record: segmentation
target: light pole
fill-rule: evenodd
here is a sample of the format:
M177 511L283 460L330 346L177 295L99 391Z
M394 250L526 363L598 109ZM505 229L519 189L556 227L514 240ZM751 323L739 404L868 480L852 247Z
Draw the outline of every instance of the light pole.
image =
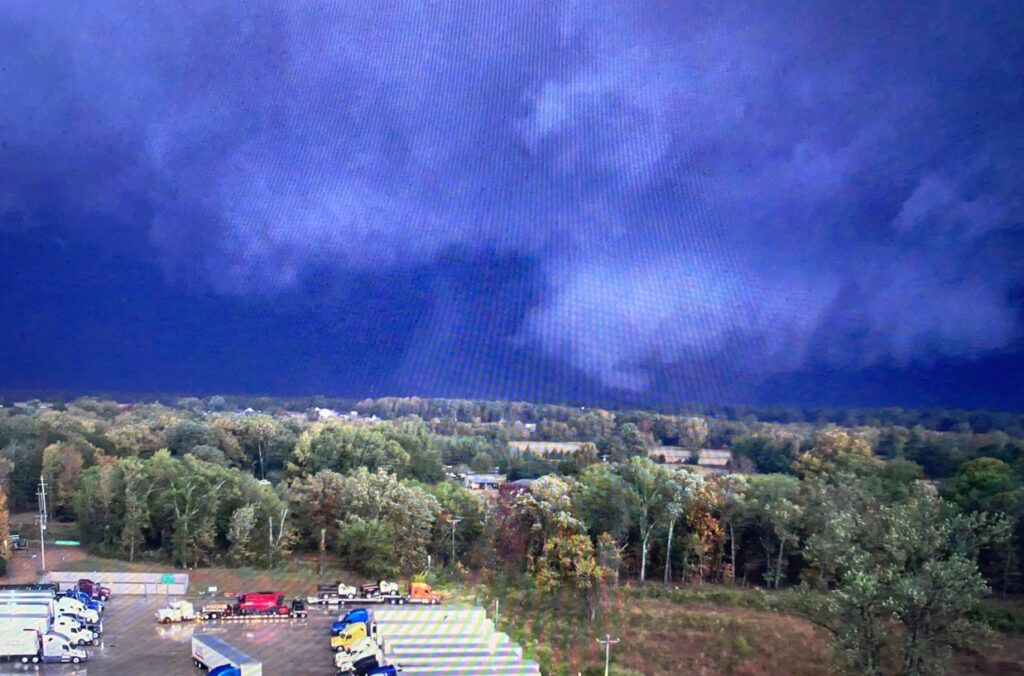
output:
M452 533L452 542L451 540L452 552L451 564L454 568L456 560L456 551L455 538L456 526L463 520L460 516L451 515Z
M610 662L610 649L611 645L620 642L620 639L611 639L610 634L606 634L605 639L596 639L599 644L603 644L605 648L605 676L609 676Z

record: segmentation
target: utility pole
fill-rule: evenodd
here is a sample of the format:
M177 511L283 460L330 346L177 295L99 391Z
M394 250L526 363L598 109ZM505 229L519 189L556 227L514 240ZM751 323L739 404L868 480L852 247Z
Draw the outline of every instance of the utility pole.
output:
M37 495L39 506L39 515L37 516L40 526L40 539L42 572L46 572L45 545L45 533L47 526L47 515L46 486L44 477L40 475L40 489Z
M462 517L451 515L452 533L452 553L451 564L454 568L456 560L456 556L455 533L457 524L463 520Z
M323 577L326 562L325 557L326 551L325 542L326 528L321 528L320 536L319 557L319 575Z
M609 676L610 662L610 649L611 645L620 642L620 639L611 639L610 634L606 634L606 639L596 639L599 644L603 644L605 648L606 659L605 662L605 676Z

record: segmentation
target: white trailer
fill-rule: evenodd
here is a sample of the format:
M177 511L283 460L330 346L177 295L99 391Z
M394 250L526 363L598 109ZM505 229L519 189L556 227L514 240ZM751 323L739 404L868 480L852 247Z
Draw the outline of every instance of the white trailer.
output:
M211 670L226 665L230 665L240 670L241 676L262 676L262 663L230 645L218 637L210 634L194 634L192 638L192 655L195 666Z
M94 632L75 618L69 616L59 615L55 617L49 615L46 608L40 605L24 604L16 607L12 606L0 607L0 623L7 623L12 619L19 621L31 619L41 623L40 633L45 633L49 631L66 635L73 644L82 645L95 642L98 637L98 633Z
M53 633L43 634L29 627L20 627L15 624L9 624L0 629L0 658L28 663L48 662L53 663L72 663L77 664L88 660L88 655L84 650L73 648L65 636Z
M63 610L66 614L74 614L80 616L88 622L99 623L99 613L95 610L87 608L81 601L70 597L63 596L56 598L52 596L47 596L45 592L16 592L12 593L0 594L0 607L11 604L29 603L46 604L50 606L54 615Z
M40 646L40 635L35 629L28 627L22 628L12 624L0 626L0 657L7 660L15 660L24 663L37 663L41 661Z

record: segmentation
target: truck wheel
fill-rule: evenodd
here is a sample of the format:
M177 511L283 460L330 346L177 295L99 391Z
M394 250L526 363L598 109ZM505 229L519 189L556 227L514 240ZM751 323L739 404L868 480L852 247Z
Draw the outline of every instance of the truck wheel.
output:
M34 664L38 663L40 660L41 659L37 656L33 656L30 661Z
M168 617L164 618L160 621L164 624L169 624L171 621L172 620Z
M29 657L25 656L22 656L20 659L21 663L26 664L29 662Z
M404 605L405 603L405 599L403 598L401 598L397 600L398 605Z
M351 600L355 598L355 594L354 593L350 593L345 596L350 600Z
M81 658L77 656L73 656L71 661L72 661L73 664L78 664L81 662Z

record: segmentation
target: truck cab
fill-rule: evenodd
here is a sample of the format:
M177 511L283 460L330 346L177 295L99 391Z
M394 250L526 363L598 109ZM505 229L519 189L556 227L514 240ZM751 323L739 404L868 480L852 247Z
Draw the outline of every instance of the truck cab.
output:
M354 623L363 623L371 626L373 622L373 615L372 610L365 608L357 608L349 611L332 623L331 631L332 636L336 636L342 632L345 628Z
M366 676L396 676L403 668L399 665L383 665L366 672Z
M62 598L66 597L79 602L86 608L94 611L98 614L103 612L105 605L103 602L92 598L84 592L74 589L69 589L61 596L56 597L58 601Z
M383 660L383 654L381 648L370 637L365 637L352 644L348 651L337 652L334 659L336 671L340 674L357 673L365 673L379 665Z
M345 628L336 636L332 637L331 642L332 649L336 651L347 650L358 641L368 636L367 627L365 623L354 623Z
M88 619L69 611L58 609L58 616L66 616L78 622L82 626L96 634L97 636L103 633L103 626L102 621L98 622L89 621Z
M429 584L419 582L409 582L409 598L412 602L431 605L439 604L441 599L440 594L433 592Z
M111 589L103 587L100 583L87 578L82 578L78 580L77 587L80 590L90 595L91 598L98 599L105 602L111 597Z
M88 608L78 600L66 596L60 597L57 601L57 607L59 611L71 613L78 615L85 618L91 622L99 622L99 613L94 609Z
M308 615L308 611L305 603L302 599L294 598L289 605L289 615L294 618L306 618Z
M54 618L51 631L66 636L69 642L79 646L92 643L96 640L97 635L80 624L75 620L67 616L61 616Z
M82 649L73 647L67 638L58 633L50 633L41 637L41 657L44 662L72 663L76 664L87 661L88 653Z
M172 601L167 608L161 608L156 611L156 618L158 622L165 624L176 622L190 621L196 618L194 607L191 602L178 600L180 601Z

